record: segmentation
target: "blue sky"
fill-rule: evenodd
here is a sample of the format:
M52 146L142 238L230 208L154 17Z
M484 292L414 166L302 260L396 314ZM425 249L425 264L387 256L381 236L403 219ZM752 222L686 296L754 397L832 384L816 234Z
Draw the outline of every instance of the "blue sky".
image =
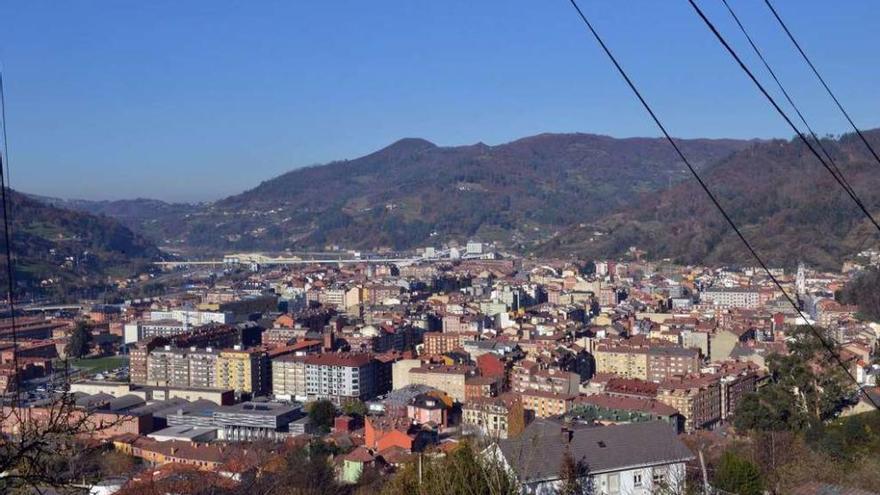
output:
M540 132L590 132L622 136L655 136L659 134L587 33L566 0L319 1L76 1L0 0L0 55L5 77L12 186L22 191L64 197L108 199L142 197L193 201L212 200L244 190L292 168L367 154L402 137L423 137L441 145L497 144ZM582 6L675 135L685 137L790 137L792 133L762 99L683 0L581 1ZM880 40L877 3L777 0L775 4L856 120L863 128L880 127L876 49ZM731 1L818 131L837 134L848 129L759 0ZM756 61L718 0L700 2L750 62Z

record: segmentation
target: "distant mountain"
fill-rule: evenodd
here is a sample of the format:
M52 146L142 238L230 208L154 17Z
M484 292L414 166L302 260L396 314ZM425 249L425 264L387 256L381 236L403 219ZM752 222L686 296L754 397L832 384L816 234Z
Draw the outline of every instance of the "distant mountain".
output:
M527 244L578 223L591 222L628 203L641 194L661 189L688 177L665 140L649 138L618 139L590 134L543 134L496 146L481 144L444 148L422 139L404 139L374 153L355 159L293 170L245 192L211 204L181 209L169 215L165 210L179 206L160 206L156 217L138 214L136 205L132 213L123 218L115 206L104 210L164 246L185 246L200 253L256 249L273 250L322 247L330 243L355 248L405 248L471 238L503 241L509 245ZM749 145L745 140L680 140L682 147L701 169Z
M773 265L792 266L801 260L823 268L839 268L844 258L868 247L877 247L880 236L831 176L801 142L776 140L755 144L730 156L705 170L704 178L730 214L761 254ZM574 226L543 245L536 252L546 254L621 255L632 245L645 250L649 258L670 258L687 263L755 263L694 180L686 180L667 190L647 194L598 221L585 226ZM872 160L863 144L854 135L846 135L838 139L827 139L822 141L850 183L876 218L880 219L880 166ZM880 147L880 129L866 133L873 145Z
M53 279L52 287L74 287L81 288L105 283L108 276L124 277L132 275L142 270L147 262L161 258L161 253L152 242L135 233L112 218L56 207L21 193L10 191L10 211L15 278L19 286L27 292L40 289L42 280ZM3 266L0 282L6 284L6 272ZM0 249L5 250L5 243L0 236Z
M66 199L29 194L31 198L46 204L65 209L79 211L95 215L111 217L128 227L137 231L148 230L148 224L156 222L173 221L175 217L179 217L197 210L200 205L183 203L169 203L161 200L141 198L116 200L98 200Z

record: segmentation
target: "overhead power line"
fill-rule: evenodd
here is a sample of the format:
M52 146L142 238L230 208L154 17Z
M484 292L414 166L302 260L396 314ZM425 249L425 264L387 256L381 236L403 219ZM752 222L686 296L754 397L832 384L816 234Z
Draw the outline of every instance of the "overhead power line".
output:
M856 133L860 139L868 149L876 161L880 164L880 157L861 131L856 125L850 116L819 72L785 23L769 0L763 0L778 22L819 81Z
M764 87L742 60L739 56L699 7L694 0L688 0L690 4L709 29L769 102L823 166L831 175L874 226L880 233L880 225L854 191L836 174L834 170L822 157L816 149Z
M829 163L831 167L836 173L847 189L855 193L852 187L846 179L843 173L837 165L833 158L806 119L788 92L782 84L780 80L734 11L727 0L721 0L729 13L772 78L809 133Z
M13 365L15 369L16 406L19 402L20 384L21 380L19 366L17 332L15 316L14 279L14 273L10 229L10 215L11 209L9 205L7 177L9 167L8 162L8 149L7 128L5 94L2 71L0 71L0 120L2 120L2 129L3 147L0 156L0 203L2 203L3 223L3 231L5 246L7 289L7 296L10 313L10 320L13 349Z
M858 387L858 381L846 366L831 344L820 331L811 325L797 304L787 292L726 211L717 198L684 154L641 93L580 8L575 0L569 0L583 22L626 83L685 165L713 204L737 236L771 281L781 292L797 313L806 323L808 328L816 337L834 361ZM865 395L875 408L880 409L871 396Z

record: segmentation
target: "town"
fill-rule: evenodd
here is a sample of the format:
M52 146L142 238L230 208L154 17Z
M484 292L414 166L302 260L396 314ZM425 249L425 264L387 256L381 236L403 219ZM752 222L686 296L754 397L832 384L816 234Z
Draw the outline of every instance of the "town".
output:
M112 303L28 306L0 323L0 387L5 395L1 431L16 434L30 422L50 421L60 406L68 408L62 418L84 454L115 460L76 474L63 482L99 493L182 493L179 483L188 476L226 491L249 490L295 451L320 458L338 489L390 490L416 468L420 484L428 462L438 466L463 447L485 462L501 464L522 493L562 493L567 484L588 482L603 494L680 493L702 488L725 461L719 452L748 430L779 430L749 423L749 410L763 405L759 395L780 380L779 360L799 353L810 338L805 325L820 327L857 385L843 381L834 405L806 419L853 418L879 401L877 348L880 325L862 319L857 306L840 301L840 294L855 276L880 261L880 252L865 251L835 274L800 265L791 270L773 269L783 293L761 269L676 265L666 261L650 261L636 248L623 260L534 259L513 255L489 243L472 241L388 256L354 253L314 263L278 263L268 256L228 254L220 264L166 266L152 277L166 280L164 294ZM817 350L806 369L820 377L835 367ZM589 465L582 475L566 477L565 465L573 458L576 470ZM813 414L811 402L825 397L806 397L805 416Z

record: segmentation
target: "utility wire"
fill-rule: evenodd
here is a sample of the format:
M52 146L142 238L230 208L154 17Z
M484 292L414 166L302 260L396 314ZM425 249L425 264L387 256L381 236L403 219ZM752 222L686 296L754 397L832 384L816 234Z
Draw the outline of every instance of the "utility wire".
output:
M698 15L719 41L765 97L793 130L814 156L819 160L822 165L832 176L880 233L880 225L857 195L835 172L806 137L793 122L745 64L739 56L699 7L694 0L688 0Z
M798 51L834 102L861 140L871 153L876 161L880 164L880 157L851 118L810 59L802 48L769 0L763 0Z
M858 385L858 381L820 331L810 324L797 304L770 270L767 265L752 246L720 203L718 199L686 157L653 110L642 95L578 5L576 0L569 0L585 25L654 122L711 201L721 214L743 244L765 272L769 278L804 321L808 327L848 377ZM875 408L880 409L878 405L869 395L864 394Z
M734 11L727 0L721 0L728 11L758 57L784 96L787 101L794 110L801 121L828 161L831 167L836 173L847 189L851 191L855 194L854 190L847 180L822 142L816 134L775 73L760 50L755 43Z
M2 71L0 74L0 117L2 123L3 150L0 154L0 203L2 203L3 223L3 231L5 246L7 286L7 296L10 313L10 319L13 349L13 361L16 390L15 394L17 406L19 402L21 380L18 356L19 351L15 316L14 275L10 228L10 212L7 181L4 172L8 173L8 147L5 96Z

